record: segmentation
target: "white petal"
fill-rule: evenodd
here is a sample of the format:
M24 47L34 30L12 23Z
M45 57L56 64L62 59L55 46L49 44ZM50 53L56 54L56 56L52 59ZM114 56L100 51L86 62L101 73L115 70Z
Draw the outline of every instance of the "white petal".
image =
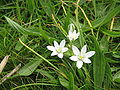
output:
M73 61L78 61L78 57L76 56L72 56L69 58Z
M72 33L72 31L70 29L68 33L70 36Z
M65 46L65 42L67 41L63 40L60 42L60 47L64 47Z
M81 56L84 56L87 50L87 45L84 45L81 50Z
M63 53L59 53L58 56L59 58L63 58Z
M62 52L65 52L69 49L65 47L63 49L62 47Z
M77 33L74 39L75 41L78 37L78 36Z
M90 57L94 55L95 53L95 51L89 51L91 52L87 52L85 55L85 57Z
M53 51L51 54L51 56L54 56L58 54L57 51Z
M78 36L81 34L78 32L77 35Z
M72 32L75 27L74 24L71 23L70 25L69 23L70 29Z
M75 46L73 44L72 48L73 52L75 55L79 55L80 53L79 49Z
M83 62L81 61L77 61L77 64L76 64L79 70L82 66L83 64Z
M76 34L76 30L75 31L74 29L73 34Z
M83 61L85 63L91 63L91 60L87 58L84 58Z
M53 46L47 46L47 49L53 51L55 51L55 47Z
M69 40L71 41L73 38L72 39L71 35L68 35Z
M56 49L59 47L58 43L55 41L54 40L54 45Z

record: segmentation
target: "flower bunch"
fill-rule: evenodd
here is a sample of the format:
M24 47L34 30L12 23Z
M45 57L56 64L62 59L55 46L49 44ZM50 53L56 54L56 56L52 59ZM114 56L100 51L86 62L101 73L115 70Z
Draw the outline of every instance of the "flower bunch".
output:
M76 64L76 65L78 68L78 69L82 67L84 61L84 63L91 63L91 60L89 58L93 56L95 53L95 51L91 51L87 52L87 45L84 45L81 50L81 52L76 46L72 45L72 50L74 54L74 55L69 58L70 60L78 62ZM52 51L51 56L55 56L56 54L59 58L63 58L63 53L69 50L67 49L69 48L65 47L65 45L66 41L64 40L62 40L59 45L57 41L54 41L54 46L47 46L47 49L51 51ZM69 24L70 29L67 36L68 37L70 41L75 40L79 37L80 33L78 32L79 33L76 32L74 24Z

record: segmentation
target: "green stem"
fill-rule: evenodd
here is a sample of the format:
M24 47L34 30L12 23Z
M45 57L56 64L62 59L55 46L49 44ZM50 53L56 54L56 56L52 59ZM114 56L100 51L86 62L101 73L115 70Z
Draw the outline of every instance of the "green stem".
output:
M36 85L40 85L53 86L58 86L60 85L53 84L41 83L31 83L33 84L28 84L19 86L11 89L12 90L13 90L24 87Z

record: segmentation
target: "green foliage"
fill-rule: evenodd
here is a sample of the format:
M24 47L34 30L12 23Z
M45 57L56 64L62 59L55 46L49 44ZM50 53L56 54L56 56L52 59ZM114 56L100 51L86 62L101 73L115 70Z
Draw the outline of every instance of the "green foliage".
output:
M0 79L10 72L16 66L21 62L22 66L13 76L7 78L5 82L0 85L0 90L19 90L17 89L24 90L67 90L65 89L72 90L119 90L120 88L120 41L120 16L119 18L120 10L120 0L59 0L0 0L0 57L1 61L4 56L11 55L6 66L0 76ZM71 61L69 58L72 54L73 55L71 47L72 43L80 49L83 45L87 44L88 48L88 51L94 51L96 52L94 56L89 59L93 62L90 64L84 64L82 68L78 69L76 66L76 62ZM70 50L64 54L64 58L60 60L57 56L51 57L51 52L47 50L46 46L53 45L53 41L55 40L59 42L64 39L66 40L66 46ZM79 38L75 41L71 42L68 39L67 35L69 30L68 24L73 23L75 24L75 28L80 34Z
M44 61L38 58L36 58L34 59L21 68L18 73L18 76L27 76L31 75L34 71L35 69L36 71L36 68Z

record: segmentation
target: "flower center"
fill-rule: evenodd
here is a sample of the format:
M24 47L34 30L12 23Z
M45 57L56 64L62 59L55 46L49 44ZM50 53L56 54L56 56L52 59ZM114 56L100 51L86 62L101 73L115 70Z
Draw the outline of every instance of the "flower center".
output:
M79 58L81 61L84 57L83 56L79 56Z
M62 48L58 48L57 51L59 54L61 52Z

